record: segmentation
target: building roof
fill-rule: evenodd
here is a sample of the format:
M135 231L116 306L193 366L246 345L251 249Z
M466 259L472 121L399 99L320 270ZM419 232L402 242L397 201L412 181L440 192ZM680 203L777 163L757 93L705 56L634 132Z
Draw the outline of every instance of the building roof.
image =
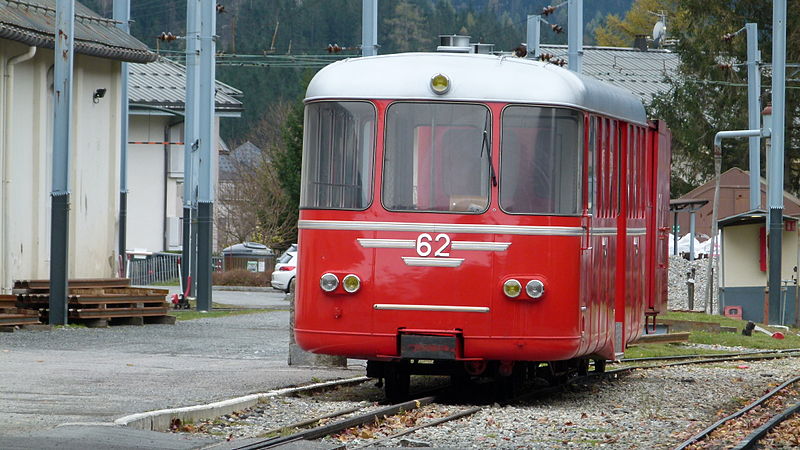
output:
M645 104L649 104L657 93L669 91L670 85L666 83L666 78L677 73L680 60L679 54L667 50L651 49L646 51L630 48L586 46L583 49L582 74L593 77L631 92L640 97ZM541 52L552 54L557 58L567 59L568 48L564 45L540 45Z
M149 50L146 45L124 31L116 27L117 22L100 16L80 3L75 2L74 43L74 53L108 59L143 63L155 60L157 55ZM55 45L56 0L0 0L0 38L16 41L31 46L54 49Z
M148 64L129 64L129 97L131 106L144 105L182 112L185 108L185 96L186 74L185 66L165 58L160 58L156 61ZM236 97L242 97L241 91L226 84L216 81L215 105L217 112L230 112L240 114L243 110L243 104Z
M430 100L449 101L489 101L566 106L574 107L641 124L646 123L645 111L640 99L627 90L603 83L592 77L576 74L553 64L510 56L448 53L401 53L361 58L351 58L333 63L320 70L309 84L306 100L333 98ZM440 73L446 75L451 81L449 90L443 94L434 94L430 87L431 78Z
M220 152L219 159L219 179L223 181L235 179L236 173L240 170L239 166L243 165L246 167L255 167L266 157L260 148L248 141L225 154Z
M768 215L767 211L760 209L756 209L724 218L719 220L718 223L720 227L735 225L741 225L757 223L765 223ZM797 222L799 218L786 215L783 215L783 221Z

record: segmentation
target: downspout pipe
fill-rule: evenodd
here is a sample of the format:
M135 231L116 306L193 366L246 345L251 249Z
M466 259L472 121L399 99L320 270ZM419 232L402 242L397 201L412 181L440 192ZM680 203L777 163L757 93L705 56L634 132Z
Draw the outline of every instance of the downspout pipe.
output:
M0 160L2 177L2 204L0 208L0 214L2 214L2 239L0 239L0 254L2 254L2 268L0 268L0 292L9 292L11 286L5 284L11 281L9 278L10 257L8 249L9 231L9 189L11 182L11 171L10 164L12 141L10 136L13 129L12 122L13 116L12 112L13 104L13 84L14 66L33 58L37 51L37 47L31 45L26 52L9 58L4 68L3 87L4 108L3 115L3 152Z
M714 141L714 157L715 179L715 186L712 210L712 224L711 247L710 253L713 257L716 248L716 243L718 232L718 210L720 187L721 161L722 151L722 139L732 138L755 137L769 137L770 133L769 128L758 129L740 130L721 131L715 134ZM713 278L712 265L713 258L708 257L706 293L705 294L706 301L705 312L710 314L714 313L711 309L712 291Z

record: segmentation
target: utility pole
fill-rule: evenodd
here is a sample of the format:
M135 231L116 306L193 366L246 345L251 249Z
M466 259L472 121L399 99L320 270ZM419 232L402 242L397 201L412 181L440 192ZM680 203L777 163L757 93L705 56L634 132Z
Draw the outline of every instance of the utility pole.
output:
M378 54L377 33L378 0L362 0L362 56L374 56Z
M541 21L541 15L527 15L527 37L526 41L527 53L527 58L532 59L538 59L541 52L540 49Z
M50 287L49 312L49 324L54 325L65 325L67 321L69 231L69 217L70 201L69 180L72 133L72 87L74 32L74 0L57 0L56 9L54 80L54 116L52 170L51 215Z
M186 70L184 140L185 145L184 156L183 230L181 268L184 292L188 289L196 297L196 292L190 287L196 280L196 240L194 236L192 223L196 216L196 194L195 157L197 155L198 143L197 129L198 131L197 96L199 92L198 80L198 45L199 17L198 0L187 0L186 51Z
M201 311L210 311L212 307L212 251L214 191L215 184L214 163L216 158L214 117L215 105L215 50L216 28L216 0L200 0L201 17L200 38L199 101L199 127L198 131L199 141L198 202L197 221L198 225L197 292L197 309Z
M747 23L745 27L747 35L748 100L748 129L760 129L760 116L761 112L760 101L761 75L759 66L761 55L758 49L757 23ZM760 136L750 136L749 141L749 168L750 172L749 185L751 210L760 209L761 205L760 180Z
M769 156L768 167L769 176L768 185L769 220L769 240L768 304L769 323L776 323L780 322L782 233L783 227L783 197L785 94L786 38L786 0L773 0L773 16L772 67L773 71L772 86L772 121L771 140L772 148Z
M123 275L127 264L126 245L127 213L127 197L128 189L127 176L129 108L128 82L129 74L128 63L122 61L121 66L120 93L120 184L119 199L119 233L118 254L120 258L120 270ZM115 26L125 32L129 33L130 7L130 0L114 0L113 7L113 18L120 22Z
M583 0L568 0L568 69L573 72L582 73L582 62L581 58L583 53L582 45L583 31Z

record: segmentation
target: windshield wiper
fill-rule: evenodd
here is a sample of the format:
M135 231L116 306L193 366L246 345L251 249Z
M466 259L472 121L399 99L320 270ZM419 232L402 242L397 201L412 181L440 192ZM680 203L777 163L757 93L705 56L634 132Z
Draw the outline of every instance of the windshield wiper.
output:
M497 179L495 174L491 152L491 149L488 142L488 133L489 119L489 115L487 112L484 127L482 134L482 138L481 151L480 155L482 158L484 147L487 151L487 156L489 163L490 173L493 187L497 187Z

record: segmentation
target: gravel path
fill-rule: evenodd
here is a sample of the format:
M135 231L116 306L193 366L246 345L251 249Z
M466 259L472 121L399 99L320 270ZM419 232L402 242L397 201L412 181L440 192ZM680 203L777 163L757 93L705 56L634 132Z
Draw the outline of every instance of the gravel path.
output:
M459 448L585 448L601 446L605 448L660 449L672 448L698 431L717 420L719 413L733 411L777 384L800 373L800 361L793 359L757 362L726 362L710 365L640 370L619 379L574 388L568 392L513 406L489 405L473 416L382 443L381 446L394 447L425 444L436 447ZM372 405L382 395L370 382L360 386L317 397L275 399L241 415L232 415L200 427L205 432L237 439L258 436L268 430L312 416L356 406ZM323 442L332 446L344 443L349 449L369 444L372 439L397 431L391 428L383 431L372 427L362 432L352 432L338 439L328 438ZM451 411L464 409L464 405L432 406Z

